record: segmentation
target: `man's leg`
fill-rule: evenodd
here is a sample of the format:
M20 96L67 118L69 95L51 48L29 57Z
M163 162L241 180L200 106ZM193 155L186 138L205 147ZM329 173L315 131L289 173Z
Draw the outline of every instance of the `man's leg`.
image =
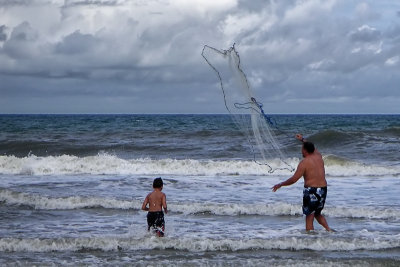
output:
M313 223L314 217L314 213L311 214L307 215L306 216L306 231L314 230Z
M331 231L330 227L329 227L327 222L324 216L320 214L316 216L315 217L319 224L323 226L327 231Z

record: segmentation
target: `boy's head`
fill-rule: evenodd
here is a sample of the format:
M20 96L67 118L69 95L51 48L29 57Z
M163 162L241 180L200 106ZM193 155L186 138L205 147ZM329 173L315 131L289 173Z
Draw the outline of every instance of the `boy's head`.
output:
M155 178L153 182L153 188L162 188L163 186L163 179L162 181L161 177L157 177L159 178Z

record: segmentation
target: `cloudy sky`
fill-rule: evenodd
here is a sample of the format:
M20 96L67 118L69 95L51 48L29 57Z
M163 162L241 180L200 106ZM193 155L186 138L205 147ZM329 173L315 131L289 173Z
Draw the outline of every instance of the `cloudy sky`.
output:
M222 94L215 74L200 55L205 44L221 49L227 49L234 43L241 57L242 67L249 79L254 93L259 101L263 102L267 113L400 113L400 1L392 0L156 0L0 0L0 113L225 113Z

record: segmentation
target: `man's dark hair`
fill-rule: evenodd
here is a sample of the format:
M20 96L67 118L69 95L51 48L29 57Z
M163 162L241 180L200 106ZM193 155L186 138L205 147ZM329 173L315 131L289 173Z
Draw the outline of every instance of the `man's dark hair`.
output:
M159 178L155 178L153 182L153 188L159 188L163 187L163 179L162 181L161 177L157 177Z
M315 151L315 147L313 143L311 142L304 142L303 145L304 149L310 154L314 152Z

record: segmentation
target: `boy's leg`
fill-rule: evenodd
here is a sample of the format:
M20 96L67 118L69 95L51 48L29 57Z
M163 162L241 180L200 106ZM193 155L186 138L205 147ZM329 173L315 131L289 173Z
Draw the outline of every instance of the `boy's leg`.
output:
M165 226L164 216L163 212L159 212L158 215L157 219L155 223L157 235L160 237L162 237L164 236Z
M313 223L314 217L314 213L311 214L307 215L306 216L306 231L314 230Z
M147 222L148 226L148 230L149 232L151 228L155 228L155 223L157 218L156 217L154 213L155 212L149 212L147 215Z

